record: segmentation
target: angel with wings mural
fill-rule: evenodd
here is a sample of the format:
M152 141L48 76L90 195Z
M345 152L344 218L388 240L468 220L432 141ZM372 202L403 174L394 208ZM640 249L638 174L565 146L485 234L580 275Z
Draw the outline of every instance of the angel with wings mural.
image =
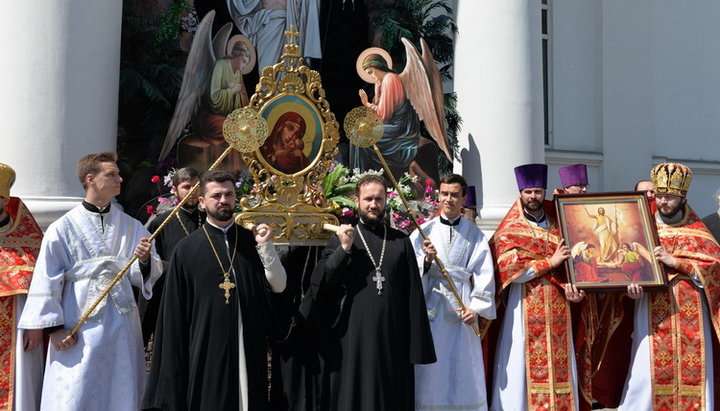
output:
M408 39L402 38L407 57L407 63L401 74L393 69L391 57L385 50L376 47L370 48L361 53L357 61L357 70L361 78L369 83L374 83L374 96L371 102L363 89L358 92L363 105L377 111L384 123L383 137L376 143L395 176L400 176L411 170L425 181L425 177L433 177L437 172L436 158L431 160L436 164L419 164L417 158L419 147L430 143L421 136L420 121L423 121L428 132L448 159L452 161L445 127L444 108L444 100L439 72L426 42L421 38L422 56ZM363 170L383 168L372 148L363 148L352 146L350 155L351 167ZM430 172L427 168L435 168L435 173Z
M199 24L188 55L179 96L160 156L160 160L166 158L177 142L181 140L178 149L179 162L185 166L192 166L200 170L207 169L214 159L227 147L222 132L222 125L228 113L248 104L248 94L243 81L243 75L249 73L254 67L256 56L254 48L247 37L240 35L230 36L233 27L232 23L227 23L212 38L212 26L215 12L210 10ZM242 168L238 154L229 160L230 167L236 169ZM192 132L188 134L184 133L188 123L192 123Z

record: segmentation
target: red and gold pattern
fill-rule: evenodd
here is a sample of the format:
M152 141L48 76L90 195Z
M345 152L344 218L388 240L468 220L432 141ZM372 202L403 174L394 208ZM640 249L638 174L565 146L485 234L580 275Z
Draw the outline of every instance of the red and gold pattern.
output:
M19 198L11 197L7 209L12 221L10 229L0 237L0 410L13 409L14 376L15 369L16 313L15 299L10 296L27 293L42 239L42 232L32 216Z
M675 225L657 224L661 245L678 260L677 267L668 270L669 286L667 290L649 292L651 344L650 348L653 396L653 408L657 410L675 410L706 409L705 380L707 366L715 367L715 364L705 364L705 346L703 324L702 297L700 293L704 293L710 312L715 338L720 334L720 247L695 213L686 205L684 220ZM702 290L695 286L691 280L691 276L697 276L703 284Z
M563 269L552 269L549 258L557 248L560 238L551 204L545 201L544 208L551 227L547 229L531 225L524 216L522 206L518 199L501 223L490 242L490 246L496 263L495 271L498 276L499 291L506 289L514 280L531 268L535 271L537 278L523 284L523 317L525 321L526 375L528 386L528 403L531 410L571 410L575 408L571 356L572 333L570 307L560 286L565 280Z

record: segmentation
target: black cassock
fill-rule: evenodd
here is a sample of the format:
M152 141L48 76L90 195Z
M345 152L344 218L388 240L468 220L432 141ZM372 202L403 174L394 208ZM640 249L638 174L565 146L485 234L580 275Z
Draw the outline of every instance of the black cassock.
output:
M385 279L380 296L373 277L377 273L357 232L350 253L344 252L336 236L332 237L312 275L311 286L311 301L303 301L302 311L317 328L324 328L323 338L317 339L318 353L323 364L320 410L414 410L414 364L434 363L436 359L420 278L413 248L407 236L399 231L387 227L387 244L381 268ZM379 261L383 238L383 225L374 228L359 223L357 228L362 230L375 262Z
M237 286L231 290L229 304L225 303L224 291L218 286L223 282L224 276L203 229L199 229L177 244L170 261L155 334L154 352L142 409L193 410L239 410L239 389L238 304L242 315L245 360L248 378L248 410L265 410L268 406L267 338L271 335L282 336L287 327L280 319L282 303L278 294L272 293L251 232L234 224L227 234L208 224L204 225L226 270L229 266L228 250L225 245L226 237L230 247L230 255L235 247L237 252L233 265L237 276L229 278Z
M175 217L173 217L155 239L155 247L163 263L164 272L167 272L167 265L174 249L178 242L197 229L201 222L202 216L198 208L192 211L188 211L181 208ZM149 339L155 328L157 318L163 289L165 276L163 275L156 282L153 287L153 297L148 301L140 292L138 296L138 308L141 320L144 344L147 345ZM147 226L149 232L153 234L167 218L172 211L167 211L156 216Z
M717 241L720 242L720 215L716 212L715 212L703 218L702 221Z

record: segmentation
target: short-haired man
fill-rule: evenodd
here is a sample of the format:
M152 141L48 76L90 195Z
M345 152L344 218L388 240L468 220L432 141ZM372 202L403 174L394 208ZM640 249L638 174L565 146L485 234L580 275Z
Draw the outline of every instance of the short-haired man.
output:
M141 223L111 205L112 198L120 193L121 179L114 152L86 155L77 164L78 177L86 193L84 201L49 226L43 240L28 298L18 327L25 329L44 329L50 333L50 343L42 394L41 409L136 410L139 406L145 382L145 366L139 318L131 286L137 287L148 299L152 294L152 285L162 272L162 264L147 238L149 234ZM70 331L82 315L133 256L138 259L73 336Z
M653 250L655 258L665 266L669 282L669 288L644 291L638 284L633 284L627 293L635 299L634 328L632 336L632 357L620 408L633 410L658 409L714 409L718 406L714 395L719 359L713 355L713 343L717 343L720 326L720 247L687 202L686 197L693 173L687 166L675 163L661 163L652 168L651 175L655 189L656 221L661 244Z
M634 187L634 191L639 191L644 192L647 198L653 202L655 194L653 182L650 180L641 180L636 183Z
M198 195L196 190L178 211L173 219L168 222L164 228L155 239L156 249L163 262L164 273L166 272L168 262L177 243L199 227L203 218L198 208ZM164 275L158 279L154 287L153 298L149 300L139 296L138 305L141 317L144 344L147 345L151 335L154 331L164 284ZM178 169L173 175L171 191L177 200L181 201L188 195L190 190L199 180L200 176L197 170L189 167ZM154 233L171 213L172 209L154 216L147 224L148 231Z
M157 323L151 369L143 409L184 410L264 410L268 408L267 380L267 340L269 335L279 338L287 330L280 318L278 294L285 289L287 278L271 240L272 232L266 224L259 224L254 233L238 225L233 221L236 202L235 177L225 170L210 170L203 175L200 182L200 205L207 214L206 223L178 243L172 255Z
M38 409L40 401L40 391L42 382L43 354L42 346L43 330L24 330L16 328L20 315L27 300L27 295L42 240L42 233L37 223L20 198L10 196L10 190L15 180L15 172L10 166L0 163L0 376L0 409L17 410Z
M715 199L717 202L719 209L716 211L704 217L702 221L706 226L716 240L720 243L720 188L715 194Z
M561 283L565 278L563 263L570 257L570 251L561 238L551 202L545 201L547 182L547 166L543 164L527 164L514 168L519 191L519 198L502 221L489 244L496 262L497 283L507 305L501 326L495 359L491 409L578 409L579 397L573 341L570 306L565 298L578 302L585 294Z
M482 344L479 338L470 326L478 326L478 317L490 320L495 319L495 288L493 262L487 238L477 226L463 218L461 212L466 196L467 183L461 175L451 174L441 178L438 196L441 215L421 225L429 240L424 240L417 230L410 235L418 262L418 266L422 267L422 280L426 305L438 361L433 364L416 366L415 409L451 410L456 409L479 410L488 408ZM433 262L436 255L443 262L466 309L462 310L437 265Z
M558 170L558 171L563 189L564 194L583 194L587 192L589 186L587 174L587 166L584 164L575 164L563 167Z
M375 175L366 175L357 182L356 199L360 221L356 226L342 225L325 249L311 279L311 292L305 298L311 298L313 305L309 320L330 329L328 337L317 350L325 362L320 410L409 410L415 407L414 365L435 362L435 354L414 250L408 236L383 224L386 202L386 185L383 179Z

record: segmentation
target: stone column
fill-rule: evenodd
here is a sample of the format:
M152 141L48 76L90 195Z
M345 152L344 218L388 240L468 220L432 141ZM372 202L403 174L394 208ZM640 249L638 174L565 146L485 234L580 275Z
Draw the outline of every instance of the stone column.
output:
M482 229L493 231L518 196L513 170L515 166L532 162L544 162L541 32L541 13L539 1L516 0L459 0L456 12L458 31L455 50L454 87L458 95L458 107L463 123L459 138L461 153L461 163L456 163L455 171L465 176L470 185L477 185L478 207Z
M84 194L75 173L76 162L85 154L106 151L115 151L116 147L122 1L54 0L17 2L0 13L0 49L5 54L0 69L3 87L0 97L0 111L3 119L0 123L0 162L10 164L17 172L17 179L11 195L22 197L43 228L81 200Z

